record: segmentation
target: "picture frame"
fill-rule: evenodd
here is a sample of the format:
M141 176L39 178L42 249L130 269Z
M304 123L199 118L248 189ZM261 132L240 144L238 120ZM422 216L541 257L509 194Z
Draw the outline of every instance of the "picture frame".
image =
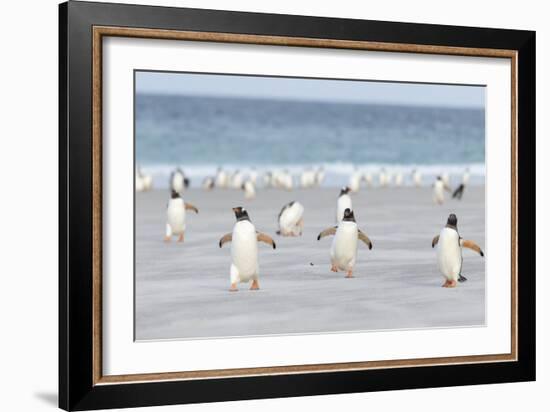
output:
M535 380L535 57L535 32L526 31L267 14L70 1L59 6L59 346L59 406L66 410L83 410L346 393L526 381ZM510 176L501 178L511 182L510 215L511 238L510 353L316 364L295 364L263 367L161 372L107 376L103 372L103 327L104 321L102 288L103 240L103 190L107 177L102 171L102 119L104 115L102 74L103 40L107 37L233 44L312 48L442 56L483 57L510 60L511 100L510 117L501 120L511 126Z

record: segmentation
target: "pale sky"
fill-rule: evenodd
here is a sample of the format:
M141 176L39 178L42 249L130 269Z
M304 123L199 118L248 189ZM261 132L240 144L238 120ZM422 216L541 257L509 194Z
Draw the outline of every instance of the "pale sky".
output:
M151 72L137 71L136 76L136 93L232 97L339 102L390 104L408 105L481 108L485 107L485 86L476 86L400 83L315 79L266 77L229 75Z

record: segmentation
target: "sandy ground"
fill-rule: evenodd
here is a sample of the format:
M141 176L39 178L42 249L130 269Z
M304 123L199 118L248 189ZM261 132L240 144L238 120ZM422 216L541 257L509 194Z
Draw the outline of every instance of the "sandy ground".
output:
M441 207L431 202L431 188L408 188L364 189L353 196L355 214L359 227L368 234L373 243L372 251L360 242L354 279L345 279L343 273L331 273L329 252L332 238L315 239L320 231L334 224L337 189L308 189L289 192L278 190L260 190L255 200L245 202L242 192L231 190L204 191L195 188L185 193L184 199L198 207L200 214L189 214L185 243L163 243L167 190L158 190L136 194L136 336L138 340L281 334L484 325L485 319L485 260L468 249L464 251L463 273L469 280L454 289L442 288L443 279L437 269L435 252L431 247L431 240L442 228L450 211L457 214L459 231L463 237L475 240L484 248L485 218L484 187L468 187L462 201L449 200ZM277 244L276 251L262 243L259 248L261 291L248 291L248 284L241 284L239 292L229 293L230 246L219 249L218 240L223 234L231 232L235 220L231 207L246 206L256 228L273 236ZM303 237L285 238L275 235L277 227L276 219L282 205L291 200L299 200L305 207L305 227Z

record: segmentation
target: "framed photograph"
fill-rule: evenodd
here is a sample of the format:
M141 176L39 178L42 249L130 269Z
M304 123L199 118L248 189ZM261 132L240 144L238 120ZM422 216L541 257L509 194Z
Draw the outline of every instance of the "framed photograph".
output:
M61 409L80 410L524 381L535 379L535 32L525 31L81 2L60 4L60 161L59 388Z

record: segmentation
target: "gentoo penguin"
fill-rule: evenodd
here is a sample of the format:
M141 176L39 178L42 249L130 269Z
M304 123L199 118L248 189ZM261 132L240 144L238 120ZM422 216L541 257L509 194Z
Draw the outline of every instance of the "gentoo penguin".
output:
M301 187L306 188L310 188L314 186L315 186L315 173L313 169L309 168L307 168L307 169L303 171L300 177L300 183Z
M379 173L379 186L382 187L386 187L388 184L388 175L385 169L386 168L382 168Z
M244 190L244 195L245 199L249 200L254 199L256 194L255 187L254 183L250 180L246 180L242 185L242 190Z
M323 166L322 166L316 171L315 176L315 186L319 187L320 186L321 186L324 180L325 176L325 171Z
M278 221L279 229L277 232L278 235L287 236L301 236L302 234L304 222L303 219L304 208L303 205L296 201L293 201L283 206L278 216Z
M247 282L252 280L251 290L255 290L259 289L258 241L263 242L271 245L275 249L276 245L272 238L265 234L257 231L251 222L247 212L243 207L236 207L232 209L237 219L232 232L225 235L220 239L219 244L220 249L226 242L231 242L231 251L232 263L230 267L230 280L231 284L230 291L237 291L237 284L241 282Z
M402 172L398 171L395 176L395 185L396 187L400 187L403 183L403 176Z
M441 178L445 186L450 187L450 177L449 173L446 173L446 172L441 175Z
M250 172L249 175L249 179L256 187L257 182L258 174L257 170L253 167Z
M421 172L417 169L413 169L412 174L412 178L413 182L416 187L420 187L422 184L422 176Z
M228 184L228 176L226 172L220 167L218 167L216 175L215 184L216 187L221 188L226 188Z
M365 181L366 182L368 187L372 187L373 183L373 179L372 174L371 172L366 172L363 177Z
M183 242L186 226L186 210L192 210L198 214L198 210L196 207L189 203L184 202L180 194L173 189L171 193L171 198L168 203L167 212L167 218L165 238L166 243L170 241L173 235L179 235L178 242Z
M236 170L231 177L231 186L235 189L241 189L243 184L244 175L238 170Z
M470 173L470 169L468 168L467 167L463 174L462 179L462 183L463 185L467 185L469 183Z
M153 179L151 175L143 172L140 167L138 167L136 179L136 186L141 185L141 190L137 190L140 191L148 191L152 189L153 187ZM138 176L141 181L138 184L137 180Z
M458 281L464 283L467 279L461 275L463 258L462 253L462 247L471 249L483 257L484 253L474 241L468 240L464 240L459 234L457 228L457 218L455 214L450 214L448 218L447 223L441 231L439 235L435 236L432 241L432 249L437 245L437 257L439 270L446 280L442 286L452 288L456 286Z
M441 205L444 201L444 190L450 191L450 188L446 185L441 177L442 176L437 176L436 180L433 186L433 199L434 203Z
M372 250L372 243L365 233L358 229L353 212L350 208L345 208L343 220L336 226L325 230L318 235L317 240L329 235L335 235L331 248L331 270L338 273L338 270L345 271L347 279L353 277L353 270L356 260L358 242L358 238L362 241Z
M180 168L179 168L172 172L172 173L170 177L170 186L171 190L176 192L180 194L180 195L183 194L185 187L186 187L185 182L185 176L183 172Z
M141 192L145 190L145 186L144 181L139 170L140 169L136 169L135 180L135 188L136 192Z
M289 171L285 169L279 177L280 186L284 189L289 191L293 189L293 179L292 175Z
M465 187L464 183L461 183L455 190L452 195L452 198L456 198L457 200L461 200Z
M351 211L352 207L352 202L351 198L349 194L350 190L348 187L343 187L340 192L337 202L336 219L337 224L343 219L344 215L345 209L349 208Z
M352 192L358 192L360 188L360 182L361 184L362 177L361 173L356 169L355 169L350 176L350 178L348 186Z
M203 189L207 190L211 190L214 189L215 185L215 179L212 177L208 176L204 178L202 185Z

